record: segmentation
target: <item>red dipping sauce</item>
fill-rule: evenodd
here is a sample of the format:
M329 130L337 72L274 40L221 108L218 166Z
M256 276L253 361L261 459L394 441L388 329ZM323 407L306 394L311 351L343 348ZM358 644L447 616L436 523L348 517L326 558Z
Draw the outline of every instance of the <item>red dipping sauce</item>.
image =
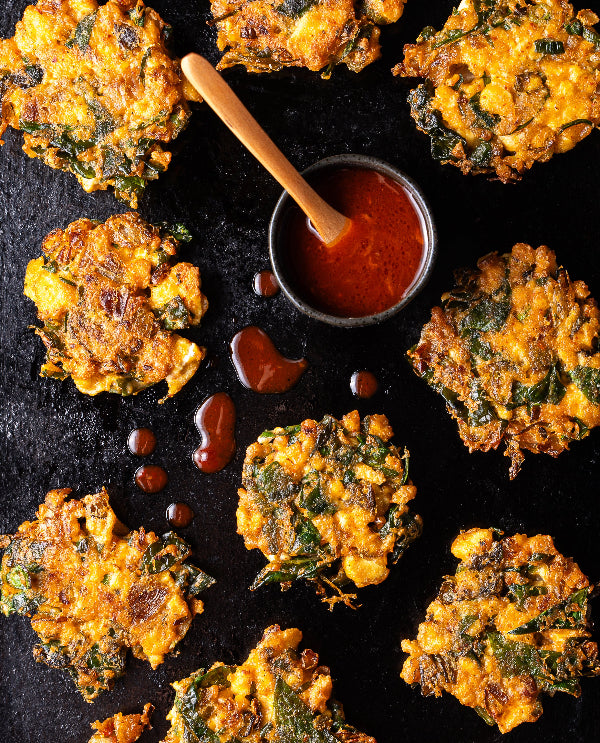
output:
M363 371L357 371L352 375L350 385L352 393L357 397L363 399L369 399L378 391L378 381L374 374L365 370Z
M136 485L145 493L154 494L159 492L165 488L168 482L168 476L166 472L162 467L155 465L144 465L136 470L134 477Z
M262 394L273 394L287 392L297 383L308 366L308 362L304 359L293 360L285 357L279 352L268 335L263 330L256 326L248 326L237 333L233 338L230 344L231 358L240 382L247 388Z
M400 302L417 278L424 258L425 232L421 216L410 194L396 181L375 171L361 168L342 168L315 174L310 184L332 206L351 220L351 227L334 245L325 246L303 212L295 204L291 207L286 229L287 236L286 259L290 274L290 283L299 296L321 312L340 317L362 317L382 312Z
M166 512L166 516L169 524L175 528L184 528L190 525L195 515L193 510L188 504L181 502L169 504Z
M157 440L155 435L151 429L147 428L139 428L131 431L131 432L128 438L128 447L131 453L139 457L147 456L153 453L156 447Z
M259 296L270 298L276 295L279 290L279 285L273 272L269 270L264 270L255 274L253 282L253 288L255 293Z
M236 450L235 432L236 412L233 400L227 393L219 392L208 398L197 411L195 417L195 424L202 437L202 442L193 455L194 462L200 471L207 473L214 473L222 470L232 459Z

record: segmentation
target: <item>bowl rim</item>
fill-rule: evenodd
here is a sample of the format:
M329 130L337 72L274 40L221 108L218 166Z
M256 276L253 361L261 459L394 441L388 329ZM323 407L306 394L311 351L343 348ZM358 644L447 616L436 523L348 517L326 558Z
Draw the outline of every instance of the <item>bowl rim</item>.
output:
M421 217L424 233L424 258L418 275L405 296L396 304L378 313L360 317L340 317L326 313L315 308L295 292L287 280L284 267L279 255L280 244L280 229L287 207L295 203L287 191L283 191L276 204L270 220L268 233L269 253L272 269L284 295L299 311L315 320L337 327L362 327L384 322L399 312L415 298L429 281L438 252L437 230L434 221L431 207L420 187L414 180L398 168L376 157L349 153L329 156L316 162L302 171L302 175L309 175L317 171L329 168L342 167L360 168L373 170L389 177L398 183L409 193Z

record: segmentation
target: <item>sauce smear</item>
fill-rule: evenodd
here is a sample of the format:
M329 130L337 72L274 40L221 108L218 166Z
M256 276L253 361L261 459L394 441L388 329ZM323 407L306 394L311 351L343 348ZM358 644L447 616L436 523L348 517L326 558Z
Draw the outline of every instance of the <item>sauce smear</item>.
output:
M162 467L155 465L143 465L136 470L134 478L136 484L143 492L151 494L157 493L164 489L168 482L168 476L166 472Z
M279 290L279 284L273 272L269 270L265 270L257 273L254 277L253 287L254 291L257 295L269 298L275 296Z
M269 337L263 330L255 326L248 326L236 334L230 343L231 357L239 379L244 386L258 393L284 393L293 387L309 365L305 359L293 360L287 359L278 351Z
M184 528L190 525L195 515L193 510L188 504L181 502L169 504L166 513L166 517L170 525L176 528Z
M195 423L202 438L202 442L193 455L194 462L200 471L207 473L213 473L222 470L232 459L236 451L235 430L236 412L234 402L227 393L221 392L208 398L197 411L195 417Z
M152 430L148 428L139 428L131 431L128 438L128 448L133 455L140 456L147 456L153 453L156 447L157 442L156 437Z
M350 219L352 223L347 233L330 247L324 245L306 217L295 204L291 209L287 226L288 240L286 255L291 272L290 281L296 292L314 307L328 314L341 317L362 317L381 312L397 304L405 295L419 273L423 258L425 237L421 217L409 193L396 181L375 171L358 168L341 168L319 174L311 179L311 184L328 203Z
M374 374L368 371L362 370L364 371L357 371L352 375L350 385L352 393L357 397L364 399L370 398L378 391L378 381Z

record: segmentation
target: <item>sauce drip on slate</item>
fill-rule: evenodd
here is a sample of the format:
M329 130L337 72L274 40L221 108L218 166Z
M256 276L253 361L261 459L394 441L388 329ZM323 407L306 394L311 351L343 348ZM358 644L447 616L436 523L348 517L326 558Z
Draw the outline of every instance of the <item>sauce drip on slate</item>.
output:
M155 435L151 429L147 428L139 428L131 431L128 438L128 447L131 453L137 456L147 456L153 453L156 447L157 440Z
M352 375L350 385L352 393L356 396L363 399L371 398L377 391L378 387L378 381L374 374L368 371L357 371Z
M333 245L325 246L300 209L294 205L289 219L286 256L291 273L290 280L295 291L312 306L328 314L341 317L361 317L381 312L397 304L414 282L422 263L424 248L424 231L421 217L408 192L397 182L372 170L348 168L324 172L310 181L316 190L328 203L350 219L352 223L350 229Z
M269 337L263 330L255 326L248 326L236 334L230 343L231 357L240 381L244 386L258 393L282 393L288 391L296 384L308 365L305 359L293 360L287 359L278 351Z
M236 412L234 402L227 393L221 392L208 398L197 411L195 417L195 423L202 438L202 443L193 454L193 459L198 469L205 473L212 473L222 470L232 459L236 451L235 430Z
M184 528L190 525L195 515L193 510L188 504L181 502L169 504L166 513L166 517L170 525L176 528Z
M143 465L136 470L134 478L137 486L146 493L154 494L159 492L165 488L168 482L168 476L166 472L162 467L155 465Z
M273 297L279 292L279 285L273 272L269 270L265 270L255 274L253 285L254 291L257 295L265 297Z

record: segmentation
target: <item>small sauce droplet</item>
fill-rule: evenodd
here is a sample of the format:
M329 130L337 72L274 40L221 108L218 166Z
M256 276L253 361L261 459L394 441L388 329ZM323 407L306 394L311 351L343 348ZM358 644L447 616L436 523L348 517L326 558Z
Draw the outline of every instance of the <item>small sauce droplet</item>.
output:
M378 391L378 382L374 374L368 371L357 371L352 375L350 385L352 393L356 396L363 399L371 398Z
M137 486L146 493L154 494L159 492L165 488L168 482L168 476L166 472L162 467L155 465L143 465L136 470L134 478Z
M265 297L273 297L279 292L279 284L273 272L269 270L265 270L255 274L253 285L254 291L257 295Z
M213 473L222 470L232 459L236 451L235 430L236 412L234 402L227 393L221 392L208 398L197 411L195 417L195 423L202 438L202 443L193 454L193 460L199 470L205 473Z
M397 304L409 291L420 271L424 255L425 233L421 214L411 195L396 181L375 171L358 168L341 168L320 173L310 180L317 191L326 201L352 221L350 229L333 246L325 246L303 212L295 205L291 206L286 227L287 237L286 259L290 273L290 282L295 291L312 306L328 314L340 317L362 317L381 312Z
M269 336L261 329L255 326L248 326L236 334L232 340L230 346L232 361L240 381L244 386L258 393L282 393L288 391L296 384L308 365L305 359L293 360L287 359L277 350Z
M147 456L153 453L156 447L157 440L155 435L151 429L147 428L139 428L131 431L128 438L128 447L131 453L137 456Z
M169 504L166 513L166 517L170 525L176 528L184 528L190 525L195 515L193 510L188 504L181 502Z

